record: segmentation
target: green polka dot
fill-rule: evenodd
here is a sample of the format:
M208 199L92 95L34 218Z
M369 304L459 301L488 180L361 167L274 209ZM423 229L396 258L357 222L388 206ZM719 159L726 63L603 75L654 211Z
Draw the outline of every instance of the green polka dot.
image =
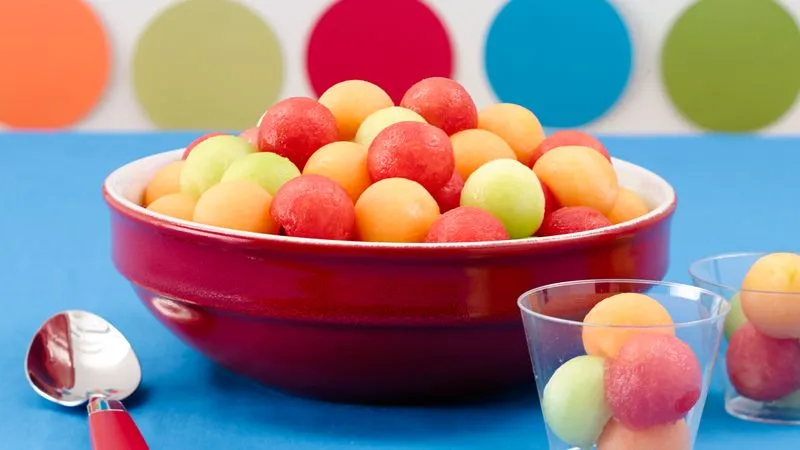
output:
M257 15L239 3L226 0L188 0L168 8L153 20L141 36L134 53L132 64L134 86L139 102L152 121L161 128L174 129L241 129L253 126L255 121L279 96L283 80L283 64L280 45L272 29Z
M676 21L664 45L662 56L662 72L667 91L675 105L687 118L702 128L723 132L743 132L757 130L774 122L791 108L800 91L800 31L792 16L778 4L769 0L701 0L693 5Z

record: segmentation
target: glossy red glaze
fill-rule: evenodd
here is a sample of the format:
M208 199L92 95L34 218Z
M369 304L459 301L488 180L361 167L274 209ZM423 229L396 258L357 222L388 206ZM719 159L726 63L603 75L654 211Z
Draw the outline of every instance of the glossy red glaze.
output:
M90 404L89 423L91 444L93 450L148 450L149 448L135 423L129 414L119 402L100 399L91 399ZM112 408L93 411L91 402L111 403L109 406L102 406L102 408Z
M156 168L180 156L180 151L142 159L118 170L107 179L103 194L110 207L114 263L152 313L174 333L218 363L272 387L303 396L339 401L370 403L426 402L464 398L494 392L532 380L531 367L516 299L525 291L548 283L591 278L661 279L667 270L670 220L675 207L675 196L668 184L653 174L623 161L616 162L638 178L631 183L660 189L657 209L636 221L572 236L485 243L449 244L383 244L316 240L251 234L193 224L152 213L127 200L136 198Z

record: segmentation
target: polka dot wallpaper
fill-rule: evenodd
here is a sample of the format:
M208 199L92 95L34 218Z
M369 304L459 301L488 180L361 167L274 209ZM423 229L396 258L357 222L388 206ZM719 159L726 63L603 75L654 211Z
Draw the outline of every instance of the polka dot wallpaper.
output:
M0 129L154 130L159 129L241 129L253 125L266 108L282 96L318 95L338 81L357 77L378 83L397 101L411 84L427 76L449 76L463 82L480 107L496 101L520 103L535 112L545 126L552 128L580 127L598 132L644 134L694 133L708 131L800 135L800 0L674 0L657 2L638 0L192 0L176 1L150 0L0 0Z

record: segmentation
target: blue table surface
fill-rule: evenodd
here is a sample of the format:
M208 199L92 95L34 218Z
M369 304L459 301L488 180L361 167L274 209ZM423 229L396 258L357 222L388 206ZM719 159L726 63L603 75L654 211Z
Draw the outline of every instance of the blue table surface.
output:
M28 341L44 319L61 309L84 308L106 317L128 336L141 360L144 376L142 390L126 402L152 449L444 449L547 449L546 438L535 392L532 388L483 404L427 408L367 407L316 402L275 393L217 367L173 336L148 314L110 262L108 213L99 193L103 179L111 170L138 157L186 145L197 133L117 134L0 134L0 296L5 313L0 318L0 449L89 449L84 408L66 409L39 398L28 386L22 367ZM718 252L749 250L798 250L797 230L800 223L798 172L800 165L800 139L708 136L679 138L608 138L604 140L614 155L654 170L673 184L681 200L674 220L671 266L667 279L688 283L687 266L694 259ZM766 442L772 448L800 448L800 428L752 424L733 419L724 413L719 386L712 389L695 448L706 450L750 450Z

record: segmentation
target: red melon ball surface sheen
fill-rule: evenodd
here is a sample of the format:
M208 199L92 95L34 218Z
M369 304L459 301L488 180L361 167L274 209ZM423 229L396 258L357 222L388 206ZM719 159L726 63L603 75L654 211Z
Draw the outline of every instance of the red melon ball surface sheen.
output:
M540 181L545 200L544 215L546 217L553 213L555 211L561 208L561 206L553 193L548 186Z
M355 213L354 204L345 190L338 184L326 177L320 175L308 174L289 180L276 193L271 204L270 213L281 228L284 235L298 237L338 240L347 240L352 238L355 227Z
M562 207L545 216L544 220L536 233L537 236L553 236L574 233L596 229L612 225L609 219L598 211L590 207L580 206L574 206L570 207Z
M432 225L426 237L426 242L431 243L462 242L478 242L508 240L509 236L502 222L487 212L478 208L470 207L458 207L440 216Z
M800 388L800 341L793 339L775 339L762 334L750 323L746 323L731 336L726 355L727 371L732 385L740 395L758 401L774 401L786 396Z
M641 333L634 336L623 345L617 357L609 362L605 374L606 398L615 418L630 429L639 430L675 422L683 417L692 409L699 399L702 388L702 370L696 356L688 345L673 335L658 333Z
M198 145L209 138L222 135L226 135L226 133L218 132L212 132L199 137L190 143L185 149L182 155L181 159L185 160L188 156L191 151Z
M460 205L461 192L464 186L464 180L456 170L451 177L444 186L434 193L432 194L434 198L439 206L442 213L449 211L456 208Z
M276 153L287 158L295 164L301 171L312 154L321 147L337 140L338 136L338 127L335 117L327 108L314 99L302 97L290 97L275 104L267 110L259 126L258 147L260 151Z
M461 84L452 79L441 77L432 77L421 80L409 88L401 100L400 106L414 111L421 115L428 123L442 129L448 136L464 130L477 128L478 118L478 110L471 96Z
M447 134L438 128L425 123L415 122L401 122L389 126L380 132L372 142L368 150L367 165L370 177L373 182L391 178L404 178L417 182L431 192L436 192L450 180L455 169L455 162L452 144Z
M588 147L596 150L611 162L611 157L605 146L596 138L586 133L575 130L560 130L545 138L533 153L531 159L531 168L540 157L552 149L563 146L579 146Z

